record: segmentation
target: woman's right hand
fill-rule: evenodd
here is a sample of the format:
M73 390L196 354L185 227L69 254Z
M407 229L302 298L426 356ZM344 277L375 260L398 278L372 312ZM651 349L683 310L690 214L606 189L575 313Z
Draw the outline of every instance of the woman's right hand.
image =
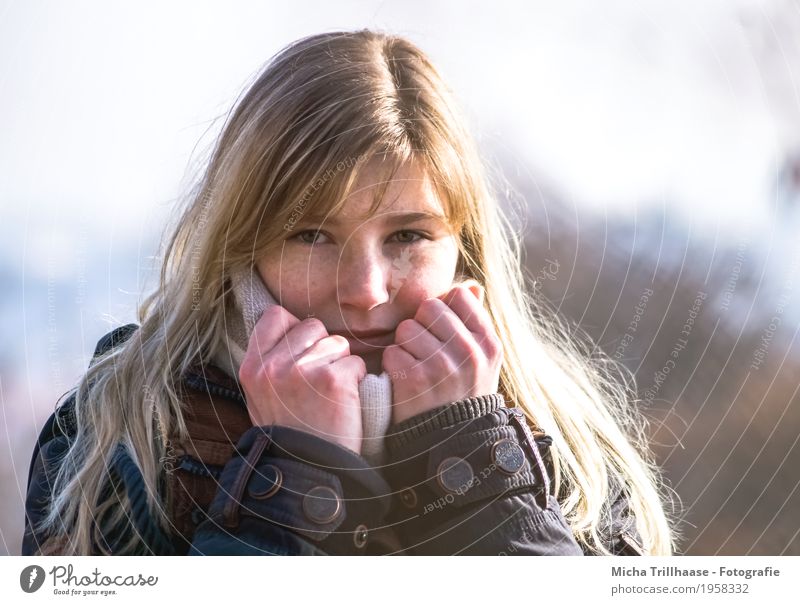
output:
M358 382L367 374L365 362L360 357L351 355L347 339L338 335L329 335L322 322L314 317L300 320L281 306L274 305L267 308L255 326L239 371L239 380L245 392L249 414L254 426L281 425L305 431L348 448L360 455L363 432Z

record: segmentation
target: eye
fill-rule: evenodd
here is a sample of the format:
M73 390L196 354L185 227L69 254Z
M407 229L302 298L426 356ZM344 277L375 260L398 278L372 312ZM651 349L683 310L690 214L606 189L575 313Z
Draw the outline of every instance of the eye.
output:
M318 237L326 237L324 233L318 230L312 229L308 230L305 230L298 233L294 236L294 238L305 244L313 245L316 244L325 243L319 241Z
M406 244L413 244L418 242L424 239L429 239L426 235L420 232L412 230L403 230L395 233L398 238L399 243ZM408 236L410 235L417 239L410 239L402 236Z
M295 239L304 244L309 245L318 245L326 243L325 239L321 241L319 238L324 238L328 237L324 232L314 229L308 229L297 233L290 239ZM421 232L413 230L401 230L393 234L399 244L414 244L424 239L430 239L427 235Z

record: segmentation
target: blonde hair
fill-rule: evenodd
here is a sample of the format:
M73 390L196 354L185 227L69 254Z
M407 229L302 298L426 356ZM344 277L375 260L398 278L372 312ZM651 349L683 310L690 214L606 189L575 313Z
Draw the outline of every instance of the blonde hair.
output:
M506 400L522 409L531 423L553 436L554 487L575 537L590 551L607 554L601 534L613 482L625 489L647 554L671 554L673 538L664 510L658 473L649 456L642 419L633 407L630 377L608 357L591 348L530 292L520 267L520 240L490 192L487 175L450 92L424 53L404 38L368 30L311 35L284 48L262 70L228 116L203 173L188 193L187 203L168 240L157 288L139 306L140 327L125 344L98 358L74 388L78 430L53 483L54 502L41 526L51 535L65 534L64 554L90 554L96 535L94 520L108 514L118 521L130 515L130 502L106 495L108 461L121 446L142 472L149 511L164 530L171 531L169 497L162 481L170 437L187 438L180 388L181 378L194 362L208 363L225 337L224 308L233 301L227 276L273 248L302 212L335 212L344 202L365 163L378 156L387 159L392 172L411 159L419 161L436 187L450 221L460 235L459 271L484 285L485 300L506 354L499 387ZM134 534L121 549L132 552L142 544Z

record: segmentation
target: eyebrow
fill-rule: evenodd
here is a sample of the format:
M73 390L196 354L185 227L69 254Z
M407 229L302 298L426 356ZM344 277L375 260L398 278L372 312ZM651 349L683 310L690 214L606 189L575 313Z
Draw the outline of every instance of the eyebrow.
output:
M411 212L409 213L393 213L384 215L384 222L395 225L404 225L423 220L428 220L432 219L447 222L447 217L441 214L430 212ZM298 222L321 223L324 221L325 224L335 226L340 222L336 216L307 215L301 218Z

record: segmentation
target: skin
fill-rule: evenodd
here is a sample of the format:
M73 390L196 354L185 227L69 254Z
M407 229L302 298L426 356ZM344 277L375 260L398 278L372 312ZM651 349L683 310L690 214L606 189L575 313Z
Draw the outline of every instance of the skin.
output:
M483 303L483 288L473 280L453 285L459 252L455 234L444 218L442 205L425 174L414 162L405 165L390 183L376 215L365 218L381 176L380 166L372 163L363 173L340 213L333 217L302 217L286 235L284 244L255 263L260 275L280 304L268 308L255 326L239 375L254 425L278 424L305 430L360 453L362 432L358 382L368 373L389 372L393 388L393 423L464 397L492 393L498 389L502 350ZM362 340L345 332L388 329L386 336ZM433 213L443 218L425 218L403 223L400 217L415 212Z

